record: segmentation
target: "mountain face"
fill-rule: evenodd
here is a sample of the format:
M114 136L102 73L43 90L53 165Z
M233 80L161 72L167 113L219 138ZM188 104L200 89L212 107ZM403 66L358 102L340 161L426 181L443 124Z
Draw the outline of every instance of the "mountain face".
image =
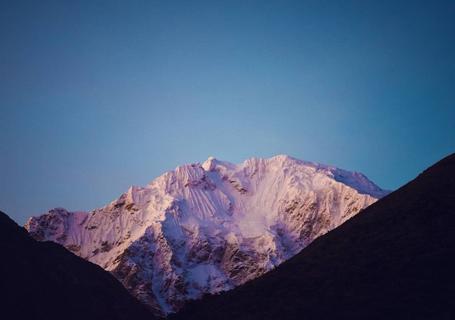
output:
M47 319L51 320L64 319L114 319L118 320L137 319L154 319L153 315L148 311L146 307L133 298L122 285L112 275L101 268L76 256L61 246L51 242L38 242L31 238L25 229L21 228L5 214L0 211L0 250L2 258L0 265L0 313L2 319L25 319L36 320Z
M455 153L423 172L411 182L372 205L339 227L316 240L297 255L263 276L229 292L194 302L184 308L174 319L241 319L401 319L455 319L455 258Z
M89 212L72 212L59 208L29 220L25 226L34 238L40 240L50 240L61 244L79 256L99 265L114 274L134 296L152 308L157 314L164 315L179 310L187 300L196 299L207 293L217 293L231 289L257 277L274 268L297 253L315 239L341 224L386 194L363 175L327 166L302 161L286 156L278 156L268 159L250 159L239 165L229 163L210 158L202 164L184 165L162 175L145 187L132 187L118 199L103 208Z

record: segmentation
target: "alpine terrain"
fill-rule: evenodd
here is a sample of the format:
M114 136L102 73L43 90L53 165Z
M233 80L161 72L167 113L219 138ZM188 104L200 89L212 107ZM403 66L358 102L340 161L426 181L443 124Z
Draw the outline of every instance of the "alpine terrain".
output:
M188 300L197 299L208 293L217 293L232 289L271 270L296 254L318 237L328 232L376 201L387 193L361 174L280 155L269 159L252 158L238 165L210 158L202 164L183 165L158 177L145 187L132 187L117 199L101 209L96 209L91 212L70 212L61 208L54 209L39 217L33 217L26 223L26 228L35 239L53 241L61 244L79 256L99 265L113 274L137 299L150 306L157 315L165 315L179 310Z
M218 319L222 320L323 319L455 319L455 258L455 153L426 170L414 180L369 207L339 227L316 240L301 252L272 271L231 291L188 304L174 319L191 320Z
M98 266L76 256L58 244L50 242L39 242L33 239L24 228L20 227L4 213L0 211L0 251L2 256L0 286L0 305L1 319L54 320L66 319L73 320L85 319L90 320L106 319L115 320L151 320L156 319L145 306L132 297L122 285L109 273Z

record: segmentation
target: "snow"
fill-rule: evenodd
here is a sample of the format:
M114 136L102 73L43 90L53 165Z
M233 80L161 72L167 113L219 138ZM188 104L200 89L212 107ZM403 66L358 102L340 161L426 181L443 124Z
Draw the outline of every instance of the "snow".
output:
M311 241L342 223L387 193L378 187L362 174L297 159L284 155L279 155L268 159L252 158L240 164L234 164L209 157L205 162L180 166L174 170L163 174L144 187L131 186L127 192L103 208L97 209L89 213L69 212L62 208L54 209L42 216L31 218L25 226L33 236L40 240L50 240L60 243L78 255L112 272L137 297L163 314L175 311L188 299L195 299L206 293L213 293L233 288L266 272L298 252Z

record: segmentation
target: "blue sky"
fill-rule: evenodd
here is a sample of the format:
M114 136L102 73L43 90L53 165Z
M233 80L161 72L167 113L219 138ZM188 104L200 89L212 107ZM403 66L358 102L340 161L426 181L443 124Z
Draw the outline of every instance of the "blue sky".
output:
M102 206L126 191L129 185L144 185L163 172L184 163L203 162L209 155L237 163L254 156L265 157L283 154L363 172L383 188L394 189L411 179L432 163L455 150L455 2L451 1L195 1L3 1L0 5L0 118L2 122L0 140L0 208L20 223L53 207L62 206L72 210L86 210Z

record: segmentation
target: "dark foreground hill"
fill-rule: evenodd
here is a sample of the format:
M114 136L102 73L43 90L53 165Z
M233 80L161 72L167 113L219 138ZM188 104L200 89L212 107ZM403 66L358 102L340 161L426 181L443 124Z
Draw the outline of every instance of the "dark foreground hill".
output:
M234 290L218 296L212 296L191 304L182 310L174 319L197 319L357 319L455 319L455 153L428 169L411 182L374 204L338 228L315 241L296 256L264 276Z
M5 214L0 211L0 319L86 319L119 319L155 319L144 306L134 299L113 276L98 266L76 256L57 244L49 242L37 242L29 236L26 230L20 227Z

